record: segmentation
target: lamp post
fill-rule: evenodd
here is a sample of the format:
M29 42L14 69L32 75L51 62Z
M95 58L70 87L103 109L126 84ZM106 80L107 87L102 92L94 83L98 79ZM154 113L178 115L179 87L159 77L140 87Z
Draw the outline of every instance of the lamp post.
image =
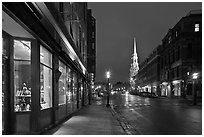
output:
M197 82L196 82L198 77L198 73L194 73L192 74L193 82L193 104L196 105L197 103L197 95L196 86Z
M108 84L107 88L108 86L107 91L107 102L106 107L109 107L110 106L109 101L109 81L110 75L110 71L107 71L106 74L106 76L108 80Z

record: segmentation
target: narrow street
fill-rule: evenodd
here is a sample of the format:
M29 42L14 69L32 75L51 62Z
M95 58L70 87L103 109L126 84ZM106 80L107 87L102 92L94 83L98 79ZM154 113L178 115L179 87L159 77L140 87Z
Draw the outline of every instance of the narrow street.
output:
M147 98L133 95L127 94L115 94L111 96L110 101L114 108L116 112L120 115L122 119L125 119L127 124L128 124L132 127L136 134L149 135L198 135L202 134L202 106L197 106L187 105L186 102L181 99L155 98ZM103 102L105 104L105 96Z

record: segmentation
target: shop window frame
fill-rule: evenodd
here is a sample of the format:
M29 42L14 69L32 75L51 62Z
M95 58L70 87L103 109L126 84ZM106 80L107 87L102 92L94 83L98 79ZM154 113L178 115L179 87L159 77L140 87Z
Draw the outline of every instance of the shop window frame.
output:
M52 52L51 52L49 48L48 49L46 45L45 47L42 43L39 43L39 45L40 47L42 46L45 50L46 48L46 52L47 50L51 55L51 59L52 63L51 61L51 66L48 65L42 62L41 63L41 59L39 63L40 67L41 67L42 64L42 67L45 67L52 71L51 74L52 74L51 81L51 88L52 88L50 92L51 92L52 96L50 97L51 101L51 106L45 108L41 108L40 106L40 111L41 111L55 107L54 106L54 92L53 94L54 87L54 83L53 79L54 77L54 73L53 68L54 70L53 59L54 57ZM39 94L39 100L41 106L40 98L41 100L41 88L39 91L40 96ZM41 49L42 48L39 48L39 49L39 55L40 57ZM41 77L39 83L40 84L42 83L40 83L41 81Z
M60 91L59 92L60 88L60 82L59 84L60 80L60 79L62 75L62 73L59 69L59 72L61 72L61 74L59 78L58 85L58 99L59 97L58 104L59 106L68 104L66 103L67 102L66 93L67 91L65 90L68 90L68 88L65 88L65 89L64 93L65 92L64 96L65 94L65 102L62 103L60 103L60 93L59 95ZM63 61L59 60L59 66L60 68L60 63L64 65L65 67L65 71L66 77L67 79L67 74L68 76L67 71L67 66ZM67 86L67 85L66 81L65 84L64 82L65 86Z
M32 78L32 74L31 70L32 64L32 60L31 62L32 55L31 55L32 53L31 48L32 50L32 46L35 42L34 43L35 39L22 37L14 37L12 36L13 45L12 43L11 47L12 45L12 56L11 54L12 58L11 56L12 60L12 65L10 67L14 68L12 69L13 73L12 71L13 79L14 77L15 72L14 66L15 66L14 62L17 61L23 61L30 62L30 73L31 71L30 76L31 80ZM26 60L16 59L14 57L14 40L28 41L31 42L30 49L30 53L31 51L30 56L30 60ZM13 107L12 111L15 113L30 113L32 111L32 107L30 111L15 111L14 104L15 102L14 101L15 95L14 97L14 85L15 87L14 79L13 80L13 90L10 92L13 92L12 95L13 93L13 98L12 96L13 100L12 103ZM31 90L31 95L30 99L33 100L31 99L32 97L32 81L31 83L31 88L30 86ZM30 106L31 108L31 104L32 104L31 102Z

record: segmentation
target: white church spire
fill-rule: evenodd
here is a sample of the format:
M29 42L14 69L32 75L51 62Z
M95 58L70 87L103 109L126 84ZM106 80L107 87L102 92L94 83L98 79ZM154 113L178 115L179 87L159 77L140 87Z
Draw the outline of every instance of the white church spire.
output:
M134 90L135 86L135 79L136 81L135 76L137 75L139 68L138 62L137 49L136 50L137 42L135 38L134 39L134 43L133 47L134 45L133 50L134 50L133 53L131 60L132 58L132 62L130 70L130 83Z
M136 44L137 44L134 36L134 55L137 54L136 51Z

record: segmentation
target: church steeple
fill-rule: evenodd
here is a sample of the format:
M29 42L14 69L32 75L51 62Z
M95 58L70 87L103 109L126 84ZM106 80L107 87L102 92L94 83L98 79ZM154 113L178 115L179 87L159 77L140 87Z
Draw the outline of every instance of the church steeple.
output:
M138 62L137 49L136 50L137 42L135 38L134 39L133 47L134 45L133 50L134 50L132 56L132 62L130 70L130 83L133 88L135 88L135 79L136 81L135 76L137 75L139 68Z
M137 44L134 36L134 55L137 54L136 51L136 44Z
M133 58L132 56L133 62L132 63L133 65L136 69L136 71L140 70L139 69L138 62L138 58L136 49L137 43L136 39L134 37L134 49ZM136 74L135 73L135 75L136 75ZM137 73L137 72L136 72L136 73Z

